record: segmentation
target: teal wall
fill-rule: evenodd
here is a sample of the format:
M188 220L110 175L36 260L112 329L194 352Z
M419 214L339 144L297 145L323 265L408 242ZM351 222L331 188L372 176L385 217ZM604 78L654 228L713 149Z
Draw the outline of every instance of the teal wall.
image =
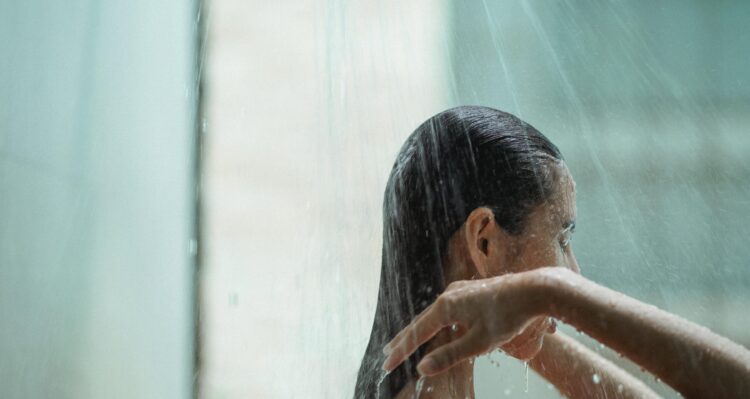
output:
M159 1L104 2L83 0L55 2L0 0L0 233L0 398L185 398L191 395L193 350L192 257L188 250L193 231L193 159L195 6L193 2Z
M512 112L541 130L560 147L577 183L578 223L573 246L583 273L592 279L704 325L750 347L750 324L745 316L750 294L750 114L750 3L739 1L573 1L485 1L451 2L450 72L452 104L483 104ZM512 398L524 387L523 368L506 358L499 371L482 360L477 368L477 393L491 398L510 388ZM614 354L581 337L599 351L630 370L667 397L678 395ZM555 396L540 379L532 376L530 398Z
M702 290L701 295L723 295L750 288L750 215L746 211L750 203L750 68L750 3L689 1L645 2L471 2L453 3L451 58L452 96L456 104L476 103L490 105L515 113L548 135L562 150L578 184L579 225L573 244L584 272L599 281L648 297L660 290Z

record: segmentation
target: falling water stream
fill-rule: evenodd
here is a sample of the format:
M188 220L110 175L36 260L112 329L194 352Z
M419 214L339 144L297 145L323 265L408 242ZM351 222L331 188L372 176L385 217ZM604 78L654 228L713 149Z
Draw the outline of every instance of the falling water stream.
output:
M376 394L376 398L380 399L381 387L382 384L386 378L390 373L383 370L379 379L377 383Z
M524 392L527 393L528 393L529 387L529 369L528 362L524 362L524 367L525 381L525 385Z
M420 377L417 382L416 384L415 391L414 399L419 399L420 396L422 391L425 379L425 377Z

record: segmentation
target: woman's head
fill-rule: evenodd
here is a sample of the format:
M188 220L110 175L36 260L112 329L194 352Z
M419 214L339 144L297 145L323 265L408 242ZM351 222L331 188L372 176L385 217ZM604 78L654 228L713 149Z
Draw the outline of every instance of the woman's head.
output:
M553 234L549 226L571 222L575 216L572 182L559 150L537 130L512 115L488 107L466 106L449 109L434 116L417 128L405 142L392 169L384 195L384 222L381 278L376 313L369 344L359 374L355 397L374 397L377 391L388 397L395 396L407 381L416 375L415 367L424 353L419 351L387 377L378 391L382 347L440 294L450 280L483 277L566 261L564 246L553 254L543 241Z
M523 222L523 230L517 234L510 234L495 222L493 212L486 207L479 207L473 210L462 225L448 241L447 260L443 263L446 284L458 280L492 277L508 273L519 272L545 266L563 266L579 273L578 265L570 245L571 236L575 228L576 213L575 198L575 184L566 166L561 162L552 168L552 176L547 178L554 182L553 194L534 207ZM519 335L501 347L502 350L519 359L529 360L536 355L541 348L544 332L554 332L555 326L549 318L539 318Z

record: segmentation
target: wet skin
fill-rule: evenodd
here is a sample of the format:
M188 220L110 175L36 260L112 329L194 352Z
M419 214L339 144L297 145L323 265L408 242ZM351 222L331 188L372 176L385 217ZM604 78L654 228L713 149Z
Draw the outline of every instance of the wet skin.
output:
M470 214L465 223L451 239L448 254L449 259L448 282L475 279L482 279L527 271L546 266L565 267L577 273L581 272L572 250L571 239L575 229L576 216L575 183L565 163L558 163L550 168L556 186L552 196L545 202L536 207L528 216L521 234L511 235L504 231L494 220L492 213L486 208L479 208ZM508 342L500 346L503 351L512 356L522 360L528 360L534 357L541 348L545 333L555 333L555 323L549 317L538 317L529 326Z
M549 199L532 210L526 220L521 234L511 235L495 222L492 210L483 207L475 209L456 233L452 237L448 245L446 281L455 285L465 281L476 280L518 273L552 265L568 268L578 274L579 270L570 242L575 226L576 213L575 196L575 184L565 164L555 162L548 171L553 176L554 186L553 192ZM523 360L530 360L541 350L545 333L555 333L555 324L550 317L535 317L527 326L511 339L496 347L513 357ZM431 386L447 388L451 386L454 395L456 386L466 386L461 382L470 378L472 366L468 363L452 371L454 375L444 378L452 383L432 381ZM467 330L467 326L457 324L455 331L444 329L428 344L428 349L461 337ZM466 390L473 391L469 385Z
M654 393L639 381L596 354L558 333L542 344L550 317L566 322L639 365L687 398L736 398L750 395L750 350L695 324L581 277L569 243L570 223L575 221L575 186L565 167L561 166L557 181L560 195L539 206L529 217L523 234L514 236L508 234L498 226L487 208L476 208L451 239L446 279L452 282L436 300L383 349L388 356L382 367L390 371L425 343L429 352L416 367L430 393L419 397L473 397L473 358L499 347L511 355L523 359L532 359L530 365L568 397L632 398L655 397ZM397 397L410 397L416 387L413 380Z

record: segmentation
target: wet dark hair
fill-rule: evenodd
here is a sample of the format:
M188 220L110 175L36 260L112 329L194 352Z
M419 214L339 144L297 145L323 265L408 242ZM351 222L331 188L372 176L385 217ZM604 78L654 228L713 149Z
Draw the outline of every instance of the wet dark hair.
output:
M382 347L432 302L445 288L443 269L449 239L460 227L474 209L484 206L491 209L499 226L512 235L521 234L528 214L552 195L554 179L549 166L563 159L556 146L537 130L513 115L487 107L463 106L447 110L428 119L411 134L402 147L392 170L384 193L382 265L377 307L369 343L360 367L354 395L355 399L366 398L394 398L410 379L418 377L416 366L424 354L424 346L385 378L381 367L384 357Z

